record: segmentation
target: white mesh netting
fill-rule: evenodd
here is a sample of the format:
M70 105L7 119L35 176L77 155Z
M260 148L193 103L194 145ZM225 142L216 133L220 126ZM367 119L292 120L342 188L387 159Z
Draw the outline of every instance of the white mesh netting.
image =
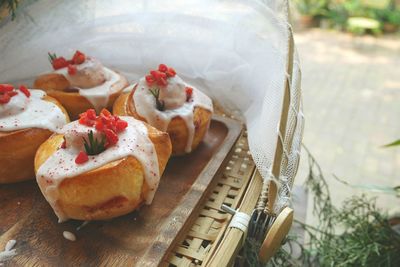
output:
M68 56L78 49L98 58L106 65L121 71L132 81L144 75L148 69L153 68L162 62L174 67L181 76L217 100L224 108L242 118L247 124L250 150L257 167L264 178L269 178L278 138L278 128L281 114L288 59L290 28L288 22L287 1L260 1L232 0L228 1L204 0L138 1L76 0L66 1L39 0L27 1L15 20L0 23L0 82L31 82L35 76L48 70L47 51ZM290 80L290 94L291 98L287 130L285 134L285 154L281 170L281 189L277 206L287 205L287 197L296 173L302 136L303 118L301 110L300 73L297 57L295 57L293 74Z

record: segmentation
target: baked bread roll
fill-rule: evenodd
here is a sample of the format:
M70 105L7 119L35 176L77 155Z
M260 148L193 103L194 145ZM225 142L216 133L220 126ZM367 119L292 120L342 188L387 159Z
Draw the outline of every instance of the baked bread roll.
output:
M173 69L168 67L162 63L157 70L152 70L150 74L140 79L138 83L126 89L132 89L130 93L123 93L115 102L113 108L113 113L117 115L132 116L138 119L146 122L160 130L168 133L171 139L173 155L181 155L189 153L197 147L203 139L209 127L213 111L213 107L211 99L202 92L194 87L186 83L177 75Z
M53 135L39 147L35 159L35 168L37 181L43 194L57 215L60 222L68 219L89 220L99 220L108 219L129 213L139 207L142 203L150 204L157 189L161 177L171 153L171 144L168 134L160 131L142 122L131 117L116 117L104 109L98 117L94 110L89 110L81 115L80 120L69 123L62 129L62 133Z
M54 54L49 56L51 62L54 70L53 72L41 75L34 81L34 87L39 88L47 92L47 94L57 99L66 109L73 120L77 119L79 115L88 109L94 108L98 112L105 107L111 109L114 101L128 84L126 78L120 74L110 69L103 66L97 59L87 56L81 52L77 51L71 60L67 60L62 57L58 57Z
M43 91L37 90L30 90L23 86L18 89L11 85L7 84L0 84L0 179L0 183L11 183L35 178L34 169L34 158L37 148L55 132L61 129L69 120L68 116L64 108L53 98L46 95Z

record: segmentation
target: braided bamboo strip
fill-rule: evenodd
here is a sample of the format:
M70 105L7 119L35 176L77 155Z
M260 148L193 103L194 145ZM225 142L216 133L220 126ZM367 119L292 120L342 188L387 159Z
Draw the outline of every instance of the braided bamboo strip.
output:
M231 215L220 212L221 205L224 204L236 209L240 201L246 191L247 185L255 170L255 166L249 154L249 150L247 142L247 136L245 132L235 145L234 152L231 157L225 170L220 177L216 177L217 181L217 185L212 190L201 211L199 216L191 228L186 235L185 239L177 246L173 250L167 262L172 266L201 266L218 246L217 240L220 240L229 222Z

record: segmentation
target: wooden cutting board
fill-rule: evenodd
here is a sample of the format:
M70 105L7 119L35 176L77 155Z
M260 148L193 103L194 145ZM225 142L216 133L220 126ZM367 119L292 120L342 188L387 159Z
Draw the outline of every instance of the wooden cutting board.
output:
M130 266L154 266L162 264L169 251L190 226L203 199L208 193L207 189L215 175L225 167L225 160L242 131L242 124L236 121L221 117L213 117L208 134L202 144L191 155L171 158L164 173L152 205L143 207L132 213L112 220L91 222L80 230L75 230L83 222L72 220L59 224L52 210L43 197L34 180L10 185L0 185L0 250L4 248L7 241L11 239L17 240L16 248L18 255L6 262L5 266ZM77 240L72 242L63 238L63 231L70 231L76 235Z

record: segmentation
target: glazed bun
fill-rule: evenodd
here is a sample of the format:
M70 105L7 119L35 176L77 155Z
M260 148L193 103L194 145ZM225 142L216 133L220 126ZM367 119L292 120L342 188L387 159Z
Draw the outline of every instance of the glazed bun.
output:
M139 80L137 84L127 88L132 92L122 94L115 102L113 108L113 112L118 115L131 116L135 118L146 122L160 130L167 132L170 136L172 144L172 151L173 155L184 155L196 149L203 139L208 130L212 116L213 110L212 100L206 95L195 87L189 85L180 78L176 73L174 69L169 67L164 64L160 64L158 70L151 70L149 74Z
M51 130L42 128L28 128L24 129L9 131L0 131L0 183L13 183L35 178L34 167L34 160L35 154L39 146L49 138L53 133ZM69 120L68 115L66 111L58 101L49 96L45 96L43 100L53 103L62 111L66 118L67 123Z
M170 122L166 131L170 137L172 145L172 155L182 155L187 154L186 148L189 137L189 132L185 121L180 117L176 115ZM193 111L193 121L195 130L194 132L193 141L191 145L191 151L196 149L203 139L208 130L209 124L212 116L212 112L201 107L195 107ZM131 92L122 94L115 102L113 108L113 113L122 116L132 116L137 119L147 122L145 118L141 117L137 112L134 104L133 95L136 88L134 88Z
M66 140L68 146L69 139L60 133L52 136L38 148L35 159L35 170L40 189L55 211L61 221L68 219L89 220L103 220L126 214L136 209L144 203L151 203L150 193L154 192L158 188L149 186L146 176L149 171L146 165L149 161L138 154L127 155L115 160L107 161L103 164L88 171L73 174L69 177L56 178L40 177L41 168L46 162L51 157L57 152ZM158 180L162 174L171 154L171 143L168 134L160 131L140 121L147 131L148 140L150 143L145 145L150 149L150 154L156 153L156 164L152 164L158 170L150 170L150 173L159 173ZM89 159L85 164L104 159L103 152ZM66 162L58 166L53 166L49 171L50 173L59 168L72 168ZM118 153L119 148L126 145L122 143L114 146L115 152L110 153ZM138 152L141 148L135 146ZM53 197L55 191L57 198Z
M122 91L128 84L127 79L119 73L105 67L95 58L89 57L78 51L77 51L72 59L68 61L61 57L52 59L54 71L50 73L43 74L37 77L34 83L34 88L42 89L49 95L57 99L66 109L73 120L77 119L79 115L89 109L93 108L99 111L103 108L107 108L111 110L113 104L116 98L120 95Z

